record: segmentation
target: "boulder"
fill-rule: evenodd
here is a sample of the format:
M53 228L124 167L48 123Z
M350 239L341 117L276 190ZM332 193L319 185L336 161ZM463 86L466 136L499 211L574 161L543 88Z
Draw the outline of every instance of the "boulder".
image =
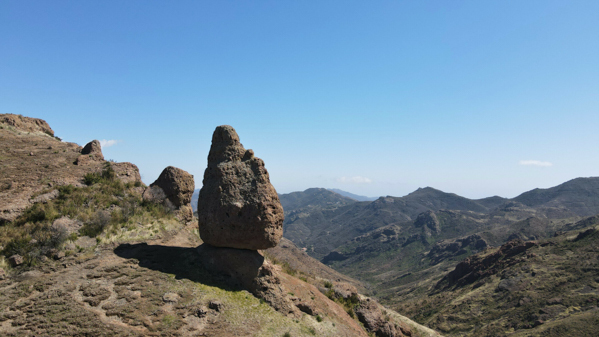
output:
M138 167L134 164L127 162L121 162L119 163L112 163L111 166L115 173L116 177L124 183L131 183L142 182Z
M276 191L269 181L269 175L262 160L254 156L253 151L244 149L235 130L230 126L218 126L213 134L212 143L208 158L208 166L204 174L203 186L200 192L198 202L198 215L200 236L206 243L216 246L255 250L271 248L277 245L283 234L283 226L284 214Z
M181 169L170 166L165 168L157 180L144 190L142 197L145 200L163 204L166 207L173 211L178 219L186 222L193 220L193 211L190 204L191 198L195 185L193 175Z
M10 256L8 259L9 264L13 267L19 266L20 265L24 263L24 258L20 255L17 254Z
M371 298L363 297L355 308L355 312L360 322L362 322L368 331L380 337L392 337L409 336L411 335L411 331L406 325L399 322L394 322L389 315L383 311L383 307Z
M81 155L76 160L75 164L80 165L85 165L91 162L100 161L105 160L101 150L101 143L97 140L93 140L85 145L81 151Z
M164 192L166 197L172 202L175 207L179 208L182 206L186 206L190 205L191 199L195 186L193 175L181 169L171 166L167 166L162 172L156 181L149 186L159 186Z

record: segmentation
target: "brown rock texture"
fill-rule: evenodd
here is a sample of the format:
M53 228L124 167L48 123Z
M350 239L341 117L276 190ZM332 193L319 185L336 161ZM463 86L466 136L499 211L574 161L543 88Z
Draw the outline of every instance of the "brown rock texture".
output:
M167 166L162 172L156 181L149 186L158 186L163 190L167 198L172 202L174 206L178 208L185 205L186 206L190 204L195 185L193 175L181 169L171 166Z
M455 269L442 278L435 286L436 289L443 289L451 287L462 287L473 283L482 279L498 273L502 270L519 262L522 256L520 254L537 245L534 241L523 241L518 239L507 242L503 245L495 252L484 256L476 255L472 255L456 265Z
M79 165L86 165L94 161L103 161L104 157L102 153L100 142L97 140L93 140L85 145L81 152L81 156L77 157L76 164Z
M144 200L161 203L173 211L178 219L184 221L191 221L193 218L193 211L190 204L195 185L193 175L181 169L170 166L165 168L157 180L145 189L142 196Z
M198 203L198 212L200 236L204 242L216 246L255 250L271 248L277 245L283 234L282 226L284 218L283 210L276 191L269 181L269 176L262 160L254 156L252 150L246 150L241 143L235 130L230 126L225 125L217 127L213 135L211 147L208 158L208 166L204 175L203 186L200 192Z
M111 165L115 173L117 178L118 178L124 183L129 183L142 182L138 167L134 164L127 162L122 162L118 163L112 163Z
M50 136L54 136L54 132L46 121L38 118L34 118L26 117L20 115L10 114L2 114L0 117L0 122L13 127L20 130L28 132L42 132Z
M391 337L412 336L412 332L409 326L400 322L395 322L385 313L384 308L374 300L366 297L365 297L360 300L359 304L356 308L355 311L358 318L364 325L368 331L380 337Z

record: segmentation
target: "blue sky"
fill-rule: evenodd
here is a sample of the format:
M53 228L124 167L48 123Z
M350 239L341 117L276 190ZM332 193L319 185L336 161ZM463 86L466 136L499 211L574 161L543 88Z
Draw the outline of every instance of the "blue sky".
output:
M429 186L475 199L493 195L512 197L535 187L547 188L580 176L599 176L599 1L101 1L1 1L0 6L0 113L13 113L46 119L60 138L83 145L93 139L110 141L103 151L106 158L136 163L146 184L154 181L165 166L174 165L193 174L200 188L213 130L217 125L228 124L236 128L243 144L264 159L274 185L281 194L313 187L338 188L362 195L404 195L420 187Z

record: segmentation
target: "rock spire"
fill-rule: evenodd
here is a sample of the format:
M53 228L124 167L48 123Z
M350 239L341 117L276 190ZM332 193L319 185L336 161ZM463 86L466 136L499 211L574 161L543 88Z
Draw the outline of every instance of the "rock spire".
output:
M212 143L208 158L208 166L204 174L203 186L200 192L198 203L198 215L200 236L204 242L214 246L254 250L271 248L277 245L283 233L283 226L284 214L276 191L269 181L269 175L262 160L254 156L253 151L243 147L235 130L230 125L217 126L213 134Z

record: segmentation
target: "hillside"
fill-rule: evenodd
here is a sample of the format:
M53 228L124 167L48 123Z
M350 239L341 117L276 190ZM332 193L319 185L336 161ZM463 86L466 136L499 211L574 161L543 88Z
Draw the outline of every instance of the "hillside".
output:
M595 220L594 224L579 231L568 232L550 239L537 241L512 241L498 248L489 249L466 259L441 278L426 280L411 291L422 294L411 298L403 297L394 307L420 322L440 330L450 336L595 336L599 325L599 280L598 276L599 262L597 258L599 243L599 224Z
M511 200L519 202L527 206L537 208L553 208L564 209L572 214L580 216L589 216L599 213L599 177L592 177L588 178L577 178L551 188L545 189L536 189L523 193Z
M513 199L497 197L471 200L430 188L420 189L402 198L388 197L380 198L373 202L358 202L334 209L310 211L302 217L288 219L286 236L316 258L338 271L363 282L382 303L408 315L420 323L443 330L448 335L468 335L477 336L481 333L491 336L496 327L493 322L488 330L471 330L481 322L466 319L467 314L460 318L459 328L435 323L427 314L419 314L418 307L425 306L434 286L463 260L489 249L501 246L509 241L518 240L541 242L563 236L566 231L581 230L595 224L597 216L581 220L581 216L592 212L599 197L595 195L595 184L599 178L580 178L550 189L529 191ZM547 259L547 268L566 268L562 265L565 249L554 253L559 257ZM562 327L570 332L576 320L556 320L553 324L559 332ZM520 330L519 335L536 327L522 321L514 325L513 331ZM489 291L481 301L491 304L495 299L495 294ZM592 319L580 321L589 326ZM543 310L538 301L537 310ZM583 329L581 335L590 335ZM503 266L494 271L501 273ZM466 292L454 296L466 296ZM567 205L575 205L572 210Z
M317 258L322 258L335 249L361 235L385 226L396 225L415 219L420 213L429 210L437 211L443 209L447 209L477 212L485 212L489 209L472 200L431 188L424 188L416 191L404 197L381 197L371 202L356 202L335 208L330 207L325 209L315 207L298 213L294 208L286 208L285 236L301 247L306 247L311 255Z
M48 125L44 121L8 114L9 122L0 123L0 138L3 142L2 181L8 187L0 191L0 200L15 200L19 203L1 204L8 215L0 225L0 336L40 335L61 336L99 335L108 336L234 336L366 336L370 333L390 332L394 336L439 336L434 331L419 325L351 289L365 289L359 282L334 271L308 256L289 242L268 252L215 248L203 243L199 236L197 220L189 217L185 210L190 199L180 196L183 185L163 186L158 180L148 187L142 183L135 164L104 161L98 141L90 142L84 147L62 141L35 128ZM164 172L188 174L180 169L167 167ZM172 183L193 186L193 181L173 181ZM224 263L229 263L228 269L217 269ZM176 191L177 200L170 199L172 191Z
M355 194L345 191L338 189L332 188L334 189L328 189L331 191L341 195L352 199L358 201L373 201L377 199L376 197L369 197Z

